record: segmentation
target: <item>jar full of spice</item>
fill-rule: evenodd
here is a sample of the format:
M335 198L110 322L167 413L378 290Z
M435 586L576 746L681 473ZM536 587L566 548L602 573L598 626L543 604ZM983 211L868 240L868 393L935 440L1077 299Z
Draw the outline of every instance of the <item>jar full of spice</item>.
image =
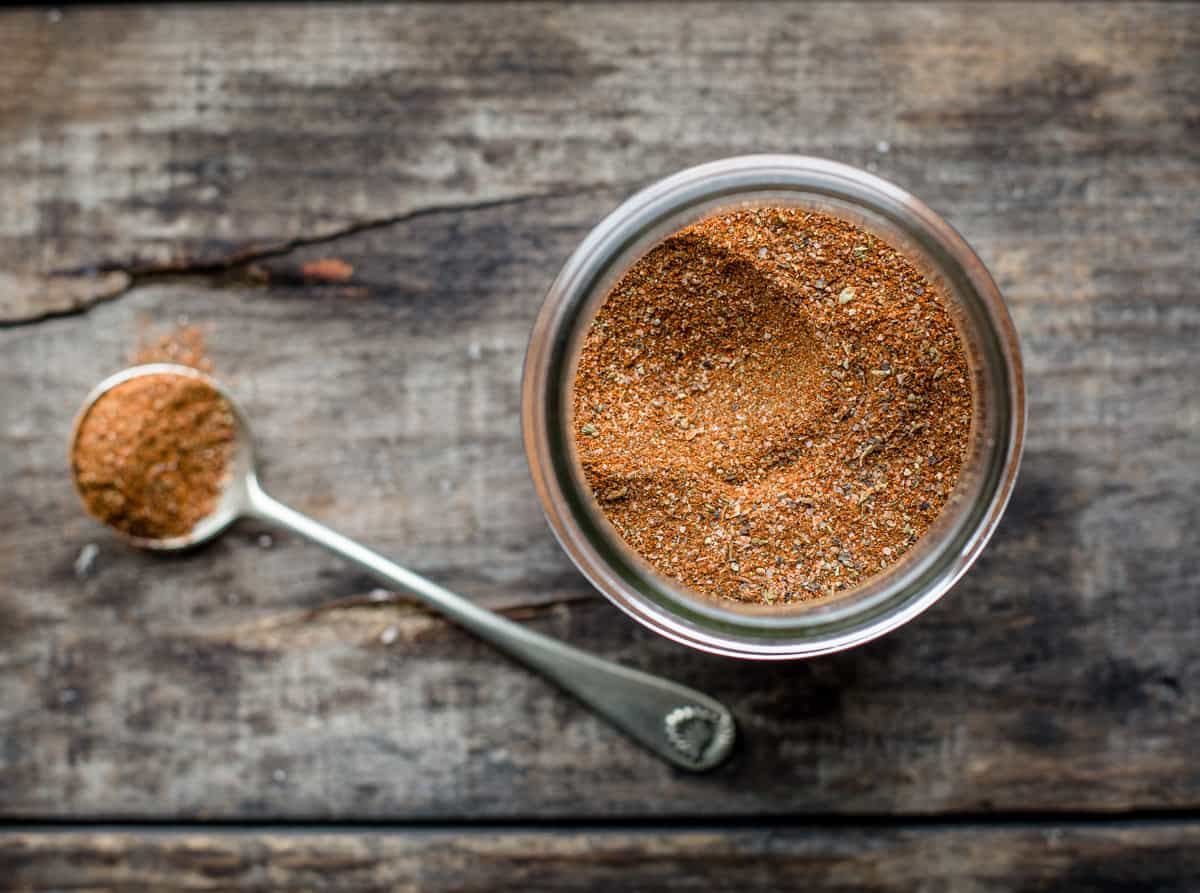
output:
M913 618L948 591L974 561L995 529L1015 482L1024 428L1024 389L1017 337L997 288L978 257L946 222L909 193L864 171L818 158L763 155L727 159L680 172L631 197L591 231L552 284L531 336L523 380L522 425L534 483L553 532L574 563L619 608L660 634L704 651L751 659L789 659L838 651L875 638Z

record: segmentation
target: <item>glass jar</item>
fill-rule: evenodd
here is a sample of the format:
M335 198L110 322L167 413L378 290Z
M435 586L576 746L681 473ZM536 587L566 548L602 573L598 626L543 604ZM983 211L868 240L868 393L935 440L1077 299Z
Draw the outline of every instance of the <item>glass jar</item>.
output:
M591 583L627 614L664 636L704 651L749 659L790 659L830 653L864 643L907 622L942 597L975 561L996 527L1014 485L1020 458L1025 418L1023 377L1017 336L996 285L973 250L942 218L913 196L881 178L840 163L801 156L757 155L729 158L684 170L635 194L604 219L586 237L555 279L534 325L525 363L522 393L522 430L534 483L550 525L561 546ZM703 218L729 210L788 205L848 219L903 253L928 278L940 286L967 353L974 407L968 450L957 485L934 524L897 562L852 589L822 599L786 605L753 605L696 594L658 573L627 546L603 514L583 476L572 433L572 388L580 349L591 322L612 287L640 257L667 236Z

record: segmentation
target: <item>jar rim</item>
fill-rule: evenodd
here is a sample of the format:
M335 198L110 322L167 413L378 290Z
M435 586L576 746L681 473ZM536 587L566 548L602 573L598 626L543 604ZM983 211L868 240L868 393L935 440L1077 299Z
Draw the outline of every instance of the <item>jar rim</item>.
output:
M1012 492L1019 465L1025 425L1024 385L1018 338L998 288L974 251L944 219L902 188L861 169L830 160L796 155L748 155L723 159L680 171L636 192L590 230L554 280L533 327L522 380L522 427L527 457L537 493L553 533L576 566L617 607L661 635L703 651L751 659L785 659L814 656L853 647L896 628L931 606L966 572L991 537ZM569 396L581 333L608 292L602 285L631 253L681 228L680 219L741 202L761 205L769 195L834 205L879 221L904 235L954 285L954 297L966 306L979 330L993 409L989 423L986 475L980 479L976 496L945 541L927 543L927 554L886 585L855 587L853 598L833 598L806 603L802 614L720 603L687 591L650 570L599 518L574 456L570 428Z

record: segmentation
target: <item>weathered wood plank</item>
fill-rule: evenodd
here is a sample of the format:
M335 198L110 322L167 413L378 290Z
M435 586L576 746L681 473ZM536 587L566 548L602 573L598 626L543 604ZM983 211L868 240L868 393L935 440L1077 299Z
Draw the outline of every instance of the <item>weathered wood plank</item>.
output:
M586 187L628 189L691 163L740 152L776 150L818 154L876 167L955 216L986 249L1000 236L1008 243L991 255L1004 277L1040 275L1044 292L1068 298L1079 286L1047 260L1067 252L1082 266L1146 250L1151 231L1158 262L1138 277L1139 287L1167 287L1184 264L1195 221L1182 195L1195 193L1197 13L1188 5L1059 7L1037 4L765 7L709 6L699 15L685 5L568 7L529 5L267 8L249 17L228 9L140 9L5 13L0 31L0 183L0 273L31 275L222 262L245 253L426 207ZM7 306L11 318L63 310L62 285Z
M345 296L339 288L234 291L183 287L140 290L91 314L1 334L7 433L19 450L6 452L11 493L3 552L13 596L5 598L3 809L10 814L411 815L904 809L918 810L1194 803L1199 792L1190 763L1198 723L1195 582L1196 445L1187 439L1198 397L1178 387L1197 368L1195 359L1114 379L1104 368L1073 372L1075 340L1103 353L1140 336L1162 356L1186 353L1196 329L1153 325L1131 332L1097 324L1045 331L1030 454L1016 502L988 557L945 604L908 630L855 653L794 667L750 667L695 655L639 632L576 579L546 533L526 480L515 421L519 360L534 296L510 293L503 275L471 310L438 287L388 298ZM709 689L733 703L747 732L747 749L728 772L702 781L674 775L545 687L438 621L376 609L298 623L296 612L372 585L304 544L282 537L263 550L251 526L194 555L169 560L130 553L80 515L59 454L76 397L120 359L143 314L172 314L181 308L216 322L214 355L258 422L271 489L339 527L496 606L569 598L585 601L532 618L540 629ZM1071 435L1077 387L1104 383L1105 398L1129 409L1095 415L1086 441ZM503 229L531 207L493 210L493 224L455 216L441 223L475 246L474 227ZM436 243L435 223L367 238ZM101 545L94 568L77 579L72 563L88 541ZM376 640L391 623L406 635L390 649ZM91 356L69 356L90 340Z
M1200 392L1197 220L1200 9L1195 7L905 6L890 7L622 8L477 7L68 10L57 25L30 11L0 17L0 105L0 269L26 277L93 267L177 267L204 275L139 286L86 313L0 330L0 813L7 816L444 817L1126 808L1200 803L1193 753L1200 736ZM517 429L519 367L530 322L559 263L595 221L635 184L703 158L759 149L807 151L871 165L928 198L976 243L1008 294L1026 348L1031 400L1027 462L1010 512L986 558L944 603L906 630L852 653L794 666L749 666L693 654L636 629L579 581L546 532L528 482ZM701 780L673 773L540 682L436 619L394 608L354 609L303 620L305 610L373 585L302 543L245 525L196 555L167 558L130 553L81 515L65 472L64 443L78 399L122 361L146 318L167 324L183 313L212 327L213 359L254 416L274 493L430 576L580 645L713 691L737 711L747 743L730 768ZM231 257L400 216L395 222L222 272ZM349 282L321 285L303 274L304 262L337 256L355 268ZM30 292L9 321L62 309ZM77 575L74 562L89 542L100 554Z
M10 832L0 835L0 868L9 890L119 889L125 891L223 890L486 891L739 891L900 891L918 893L952 890L964 893L1149 891L1190 893L1200 881L1200 831L1195 824L1155 824L1139 826L865 830L861 829L564 831L262 832Z

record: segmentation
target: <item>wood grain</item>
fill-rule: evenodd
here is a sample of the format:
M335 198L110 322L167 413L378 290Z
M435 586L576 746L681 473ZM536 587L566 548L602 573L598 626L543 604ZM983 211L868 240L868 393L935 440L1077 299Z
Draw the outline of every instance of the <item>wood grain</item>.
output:
M929 893L951 890L961 893L1052 893L1142 890L1190 893L1200 881L1200 830L1194 824L1150 826L899 829L653 830L644 831L570 830L561 832L461 831L267 833L263 832L11 832L0 835L0 865L11 891L118 888L124 891L226 890L441 891L501 893L505 891L822 891L866 890Z
M1200 799L1194 755L1200 735L1200 525L1199 203L1200 9L1194 6L904 5L890 6L518 6L97 9L2 14L0 180L0 272L18 282L0 306L0 815L10 817L441 818L1196 808ZM868 166L922 196L965 233L998 277L1024 341L1030 395L1028 453L1013 504L986 557L944 602L908 628L854 652L800 664L756 667L692 653L639 630L580 581L547 532L528 481L517 428L519 367L532 318L556 268L602 214L636 187L694 161L760 150L808 152ZM65 440L77 402L100 377L120 366L146 325L171 326L182 315L209 327L216 369L251 411L273 493L445 584L576 644L711 691L735 707L746 742L730 767L704 779L673 773L543 683L437 619L395 606L306 613L330 599L367 593L373 584L302 543L245 524L198 553L167 558L134 553L82 516L65 470ZM346 281L323 281L304 266L328 257L354 268ZM88 543L99 555L75 568Z

